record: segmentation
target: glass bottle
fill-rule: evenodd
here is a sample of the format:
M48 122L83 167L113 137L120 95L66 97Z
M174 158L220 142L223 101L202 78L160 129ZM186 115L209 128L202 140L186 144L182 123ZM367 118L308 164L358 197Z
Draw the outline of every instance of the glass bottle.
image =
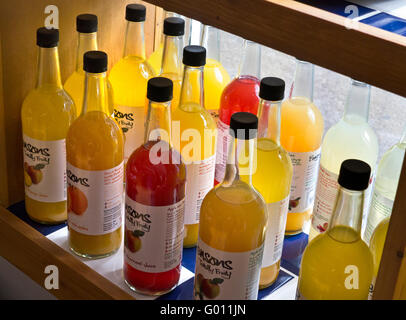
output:
M213 188L204 198L201 209L201 217L199 229L199 237L196 258L196 264L194 288L194 298L202 300L216 299L223 300L257 300L260 273L264 244L267 219L267 212L266 205L262 197L252 186L251 175L254 162L255 145L258 125L258 118L253 114L246 112L239 112L232 115L230 123L230 134L236 138L231 141L225 177L222 183ZM247 183L241 180L240 175L248 176ZM240 167L243 162L246 167Z
M29 92L23 102L21 112L23 139L23 150L25 193L25 208L30 218L38 222L46 224L56 224L67 220L66 171L66 136L69 128L76 116L75 106L72 100L62 87L58 52L59 30L55 29L38 28L37 33L38 58L37 73L37 80L35 88Z

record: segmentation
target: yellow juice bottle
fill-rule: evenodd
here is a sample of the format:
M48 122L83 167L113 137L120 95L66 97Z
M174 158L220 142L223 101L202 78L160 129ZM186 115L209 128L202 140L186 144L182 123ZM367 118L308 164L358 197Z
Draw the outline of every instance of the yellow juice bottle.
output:
M271 285L276 279L279 273L288 208L290 190L293 170L289 154L280 146L280 113L281 103L284 97L285 83L282 79L270 77L261 79L259 95L260 99L258 111L258 118L259 122L257 146L256 151L256 162L253 168L252 182L254 187L263 197L267 206L268 212L268 222L259 287L262 289ZM246 181L247 176L242 176L243 180Z
M180 150L186 165L187 171L187 183L185 206L185 230L184 247L192 247L196 245L198 236L198 228L200 207L203 199L213 186L214 179L216 140L217 131L215 122L211 115L205 108L204 104L203 73L206 57L206 49L200 46L188 46L184 48L183 55L184 72L183 76L180 101L179 106L172 112L172 139L175 149Z
M109 75L109 79L113 87L115 111L114 116L124 133L125 140L124 157L126 163L132 152L143 143L144 126L145 118L145 110L147 83L148 79L154 75L153 70L145 60L144 24L146 13L146 9L144 5L138 4L129 4L126 8L126 15L127 25L123 58L112 68Z
M69 127L74 120L76 115L75 105L67 93L63 90L61 81L58 52L59 30L54 29L38 28L37 33L37 44L39 48L37 76L37 82L35 88L29 92L23 103L21 112L23 139L24 172L25 190L25 208L31 219L41 223L52 224L60 223L67 220L66 170L66 137Z
M368 299L369 288L373 277L373 264L372 255L367 245L361 238L361 230L364 193L368 187L371 172L371 168L367 163L360 160L349 159L342 163L338 180L340 187L332 217L327 231L319 235L311 241L305 250L302 259L297 291L297 299L320 300L364 300Z
M218 299L223 300L257 300L260 271L263 253L267 218L267 211L265 203L261 195L253 188L250 177L253 164L258 119L254 114L243 112L237 112L231 117L230 126L230 134L237 139L232 139L223 182L211 190L204 199L201 208L198 245L197 250L194 289L194 298L202 300ZM240 180L240 173L249 177L247 182ZM240 162L248 164L240 168ZM244 162L240 161L244 157Z
M165 18L164 25L164 29L163 31L165 36L164 45L164 53L162 57L162 67L159 74L163 77L169 78L173 83L173 98L171 106L173 110L178 107L179 103L181 87L183 66L181 57L183 48L183 39L185 26L185 22L182 18L174 17Z
M91 258L105 257L117 251L121 244L122 234L121 230L123 202L123 163L124 141L122 131L110 114L108 109L109 93L107 86L107 55L100 51L89 51L84 56L84 68L86 72L85 89L82 114L71 126L68 132L66 144L67 148L68 204L69 243L71 250L82 257Z
M219 114L221 96L224 89L230 82L230 77L225 69L220 62L220 37L219 30L213 27L205 25L203 29L201 41L201 46L205 47L207 51L207 56L204 74L205 105L207 109L217 121Z
M297 61L295 79L291 91L290 98L282 104L281 127L281 144L284 149L289 152L292 161L293 169L293 174L286 229L286 235L292 235L302 232L303 225L311 216L314 200L320 156L321 144L324 127L324 122L320 111L313 103L313 89L314 67L312 64L302 61Z

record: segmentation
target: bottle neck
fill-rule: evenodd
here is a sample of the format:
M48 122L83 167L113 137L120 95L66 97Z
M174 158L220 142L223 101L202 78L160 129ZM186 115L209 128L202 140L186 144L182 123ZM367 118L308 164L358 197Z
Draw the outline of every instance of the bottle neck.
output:
M294 82L293 82L290 95L290 98L297 97L307 98L311 102L313 102L313 91L314 71L314 67L311 63L303 61L298 60L297 63Z
M108 115L110 115L109 108L109 96L108 98L109 91L107 85L107 76L106 72L100 73L91 73L85 72L85 91L83 103L83 109L82 114L93 111L98 111L106 113Z
M185 66L184 69L180 98L179 107L185 105L196 104L200 105L204 108L204 89L203 85L204 81L203 74L204 66L198 67Z
M358 81L352 80L350 91L347 100L345 109L344 118L355 115L363 119L367 122L368 121L370 100L370 95L371 89L369 85Z
M145 60L146 56L145 42L144 37L144 22L136 22L128 21L126 31L124 51L123 57L130 56L135 56Z
M173 74L182 75L182 60L183 40L183 36L165 36L163 51L162 61L161 74Z
M36 88L47 86L57 87L62 89L62 85L60 73L59 57L58 52L58 47L48 48L44 48L40 47L39 50L38 60L38 64L37 81Z
M213 27L205 25L203 28L203 30L201 38L201 46L205 47L207 51L207 57L208 59L212 59L219 62L220 60L220 41L219 30Z
M171 146L171 114L170 109L171 102L160 102L160 103L149 100L148 107L145 130L144 138L144 142L155 141L161 140L166 141Z
M338 241L345 242L353 242L359 239L361 232L362 217L364 198L364 191L355 191L340 187L338 191L338 194L328 230L329 235ZM337 232L336 227L350 227L354 232Z
M281 117L281 105L282 101L269 101L261 99L259 104L258 115L258 138L268 138L275 142L279 147L280 143L280 139Z
M238 76L253 76L260 80L261 56L261 49L260 45L252 41L244 40L242 59L239 68Z
M98 50L97 39L97 32L92 32L94 33L78 33L78 44L76 60L76 71L80 73L83 72L83 57L85 53L89 51Z

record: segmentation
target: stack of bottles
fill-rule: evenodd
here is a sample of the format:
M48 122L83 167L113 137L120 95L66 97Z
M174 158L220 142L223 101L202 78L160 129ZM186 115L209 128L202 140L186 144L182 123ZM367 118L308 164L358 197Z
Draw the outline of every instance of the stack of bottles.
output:
M285 80L274 77L260 77L261 47L254 42L244 41L238 75L231 81L219 59L219 30L204 25L200 46L188 45L190 28L182 17L171 14L164 19L162 45L147 61L144 37L145 5L128 4L125 11L126 29L123 56L108 72L108 55L97 47L98 18L91 14L80 14L76 21L78 41L75 71L62 87L58 54L59 32L55 29L38 28L37 35L39 54L36 86L25 98L21 111L22 123L26 211L31 219L46 224L68 223L70 249L79 256L90 259L107 257L118 251L124 235L124 280L131 289L147 295L160 295L175 289L180 278L183 248L196 247L196 268L193 295L195 299L256 299L260 290L271 286L277 279L280 269L284 237L301 233L307 221L310 225L309 244L303 254L297 292L297 299L366 299L372 297L406 147L406 132L399 142L385 154L376 170L378 141L368 122L371 89L367 84L352 80L343 118L323 136L324 126L323 117L313 101L314 65L297 59L295 76L289 96L285 101ZM358 290L351 290L355 282Z

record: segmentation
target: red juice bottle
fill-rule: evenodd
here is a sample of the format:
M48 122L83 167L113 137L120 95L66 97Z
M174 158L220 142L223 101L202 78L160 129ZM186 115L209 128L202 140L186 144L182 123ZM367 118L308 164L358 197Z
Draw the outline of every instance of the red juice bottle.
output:
M232 139L229 133L229 128L231 116L237 112L249 112L256 115L259 102L260 71L261 55L261 50L258 44L244 39L242 58L236 78L232 80L224 90L221 97L219 113L219 119L217 124L218 130L216 157L215 180L215 185L221 182L224 178L227 158L230 143Z
M158 295L171 291L177 284L180 278L184 224L184 209L186 174L186 170L179 153L172 148L170 139L171 135L170 126L171 120L170 105L173 94L173 82L166 78L159 77L148 80L147 97L149 101L144 142L140 147L133 152L128 161L126 169L125 233L124 262L124 278L130 288L140 293L152 295Z

